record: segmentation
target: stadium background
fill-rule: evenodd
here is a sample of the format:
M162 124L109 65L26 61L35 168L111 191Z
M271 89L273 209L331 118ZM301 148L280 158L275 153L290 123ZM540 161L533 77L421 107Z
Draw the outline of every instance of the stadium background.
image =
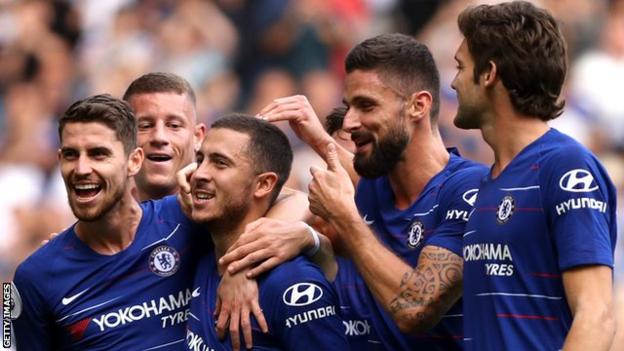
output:
M442 84L441 130L447 145L457 145L465 156L490 164L493 156L478 133L458 130L451 125L457 101L450 84L455 73L454 52L461 40L456 25L457 14L466 6L478 2L468 0L74 0L0 0L0 278L9 282L17 264L37 247L49 233L61 230L73 221L57 166L57 118L73 100L105 91L120 97L133 78L150 71L171 71L189 79L197 93L199 118L208 125L223 112L235 110L254 113L275 97L305 93L321 118L341 102L343 69L343 58L352 46L363 39L380 33L395 31L411 34L429 46L439 66ZM607 167L618 189L619 203L624 201L624 92L621 87L624 77L624 0L545 0L533 2L549 9L560 21L569 46L570 67L564 94L567 102L564 115L551 124L591 148ZM296 151L291 186L306 190L309 165L322 161L293 136L285 125ZM618 340L613 350L624 350L624 271L620 268L624 258L623 222L620 214L620 238L616 252L616 290L620 320Z

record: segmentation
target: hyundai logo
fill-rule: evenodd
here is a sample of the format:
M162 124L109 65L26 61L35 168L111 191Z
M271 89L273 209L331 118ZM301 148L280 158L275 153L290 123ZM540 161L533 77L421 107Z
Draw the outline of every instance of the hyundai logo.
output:
M570 171L569 171L562 176L559 183L561 189L571 192L590 192L599 188L595 183L592 175L589 171L582 169L575 169Z
M323 293L322 289L318 286L314 284L310 283L298 283L291 286L284 292L283 296L283 300L286 305L293 306L305 306L313 303L318 300L322 297Z

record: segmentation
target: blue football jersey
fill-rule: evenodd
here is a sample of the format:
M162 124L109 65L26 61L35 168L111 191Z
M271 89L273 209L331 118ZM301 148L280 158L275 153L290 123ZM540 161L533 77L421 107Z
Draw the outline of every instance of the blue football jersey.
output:
M465 346L467 350L559 350L573 321L562 282L562 272L580 265L613 265L613 255L616 238L616 192L606 172L594 155L571 138L551 128L547 133L523 149L495 180L488 175L482 181L474 211L469 220L464 237L464 284Z
M373 180L361 179L356 192L356 201L360 214L380 240L392 251L414 268L417 264L418 258L423 247L430 245L445 248L461 257L462 237L467 220L477 195L477 188L480 180L487 172L487 167L462 158L456 154L456 150L451 149L451 156L445 168L430 180L417 200L406 209L397 209L394 205L394 197L387 175ZM462 347L463 333L461 301L456 304L444 315L439 323L427 333L406 335L400 331L388 313L376 301L352 261L340 258L338 275L335 283L344 320L344 330L353 349L380 350L456 350Z
M113 255L97 254L76 236L73 226L28 257L17 269L14 280L21 302L16 305L14 313L19 315L13 322L18 350L178 350L183 346L194 272L197 263L209 244L208 236L191 233L198 230L182 213L174 196L157 201L148 201L141 204L143 212L134 240L125 250Z
M318 267L300 256L279 266L258 278L260 304L268 324L269 333L265 334L261 332L255 320L252 321L253 350L348 350L348 345L342 330L342 323L337 308L337 297L333 288L323 275ZM220 281L214 252L203 258L197 270L192 296L189 318L187 325L186 349L194 351L214 351L231 350L231 342L229 336L224 340L218 340L215 329L216 322L214 315L218 285Z

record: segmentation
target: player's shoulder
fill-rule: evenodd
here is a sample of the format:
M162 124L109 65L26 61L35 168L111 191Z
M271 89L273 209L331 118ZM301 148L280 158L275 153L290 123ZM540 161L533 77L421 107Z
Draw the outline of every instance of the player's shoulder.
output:
M198 230L196 225L185 215L179 203L176 195L170 195L157 200L148 200L141 203L141 206L143 211L142 228L151 228L150 226L156 225L164 230L161 234L166 232L167 236L173 230L187 232L194 232ZM153 231L152 235L159 232L160 231Z
M559 164L566 162L584 161L589 160L593 160L596 158L589 149L571 137L554 129L550 129L544 136L538 151L543 162L551 162Z
M158 219L166 219L175 220L179 221L186 218L177 199L176 195L170 195L157 200L148 200L141 203L141 206L146 216L153 216Z
M482 181L487 175L489 171L488 167L480 163L452 154L447 167L447 176L443 183L442 189L442 193L454 195L463 195L465 192L477 189Z
M606 176L606 172L597 157L586 147L571 137L564 134L552 128L546 136L545 142L542 142L539 151L539 158L538 163L543 177L560 176L562 172L564 173L576 170L583 170L592 173L597 173L593 175L596 176L598 172Z
M259 282L261 287L272 286L282 286L291 284L298 281L325 281L324 276L319 267L303 256L298 256L290 260L279 265L265 275Z
M43 245L30 255L22 262L17 267L15 275L16 277L21 276L32 278L41 276L45 278L51 272L57 267L56 262L63 259L65 249L72 246L72 243L75 239L73 232L73 225Z

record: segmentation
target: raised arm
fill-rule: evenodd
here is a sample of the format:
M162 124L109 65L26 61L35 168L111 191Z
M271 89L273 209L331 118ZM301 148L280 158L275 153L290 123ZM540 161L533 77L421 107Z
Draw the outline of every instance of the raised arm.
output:
M313 212L332 224L340 235L345 246L370 290L381 305L390 313L401 330L407 332L418 332L427 330L436 324L441 317L461 296L462 266L462 258L447 249L435 246L427 246L422 250L416 267L412 268L379 242L373 233L360 217L354 199L354 190L344 169L341 168L331 147L328 156L329 170L313 169L314 178L310 186L310 207Z
M295 95L276 99L264 108L258 113L258 117L262 118L270 122L288 121L290 126L299 138L315 150L316 153L324 159L327 154L327 146L335 140L326 132L317 115L307 99L304 95ZM353 167L353 154L341 146L337 145L337 155L343 167L348 173L354 185L358 183L359 176L355 171Z

